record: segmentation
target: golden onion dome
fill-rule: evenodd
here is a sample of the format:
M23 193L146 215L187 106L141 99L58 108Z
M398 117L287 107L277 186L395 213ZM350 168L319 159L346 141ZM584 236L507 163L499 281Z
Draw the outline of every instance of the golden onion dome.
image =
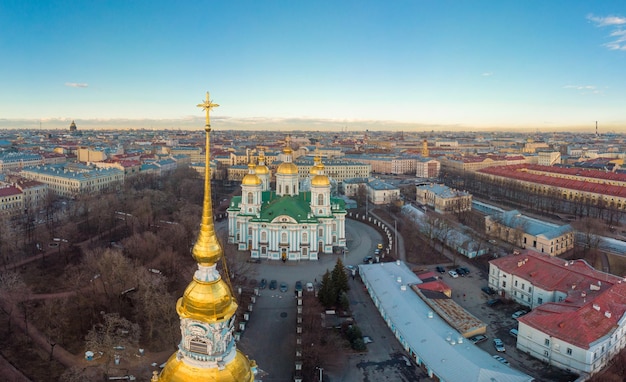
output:
M252 186L261 185L262 183L261 179L255 174L246 174L242 180L242 185L247 186Z
M254 375L250 365L254 365L254 361L250 361L241 351L237 350L235 358L230 362L223 365L223 368L202 368L188 364L177 358L177 352L170 357L157 380L159 382L188 382L199 381L232 382L250 382L254 381Z
M242 180L242 185L247 186L256 186L262 184L262 182L260 178L255 174L255 168L256 166L252 163L248 163L249 172Z
M330 185L330 181L327 175L317 175L312 178L311 182L311 186L328 186Z
M316 164L314 164L311 168L309 172L310 175L313 176L318 175L318 165Z
M235 314L238 306L227 284L220 278L217 280L206 282L198 280L194 277L184 292L182 297L178 300L176 308L178 315L182 318L188 318L205 322L219 322L230 318Z
M280 164L277 169L277 174L284 175L289 175L298 174L298 169L296 165L291 162L285 162L281 164Z
M269 174L269 169L266 165L262 164L257 164L256 168L255 169L255 173L258 175L265 175Z

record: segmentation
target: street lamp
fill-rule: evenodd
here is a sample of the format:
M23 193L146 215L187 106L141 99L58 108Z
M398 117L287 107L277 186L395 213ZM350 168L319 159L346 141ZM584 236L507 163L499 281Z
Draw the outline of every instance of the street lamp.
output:
M319 370L319 382L322 382L323 374L323 368L319 367L316 367L316 370Z

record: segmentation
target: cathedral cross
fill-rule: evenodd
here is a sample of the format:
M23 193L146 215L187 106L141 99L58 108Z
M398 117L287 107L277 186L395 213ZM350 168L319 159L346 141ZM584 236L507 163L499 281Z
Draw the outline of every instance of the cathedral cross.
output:
M209 92L206 93L206 101L196 106L201 108L206 111L206 121L205 130L210 133L210 112L212 108L216 108L220 105L213 103L211 99L210 101Z

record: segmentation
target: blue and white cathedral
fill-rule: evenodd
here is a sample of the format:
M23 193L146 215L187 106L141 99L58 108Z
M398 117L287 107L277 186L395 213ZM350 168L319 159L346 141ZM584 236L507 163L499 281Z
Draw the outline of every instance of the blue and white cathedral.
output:
M331 253L334 247L346 247L345 230L345 204L343 200L331 197L331 184L320 158L316 157L315 164L310 171L309 178L305 182L310 190L305 191L301 190L297 167L293 162L292 150L287 144L280 158L283 162L278 167L276 173L276 190L270 190L271 173L265 163L264 153L260 152L258 164L249 163L249 172L242 180L242 195L233 198L228 209L229 229L228 242L237 245L239 250L250 251L251 258L289 261L306 260L318 260L321 253Z

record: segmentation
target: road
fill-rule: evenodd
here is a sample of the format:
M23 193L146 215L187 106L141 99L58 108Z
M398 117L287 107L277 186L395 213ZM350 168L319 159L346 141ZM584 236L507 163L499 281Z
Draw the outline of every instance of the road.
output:
M259 264L255 264L256 278L275 279L279 282L285 281L289 286L289 291L285 293L275 290L266 289L261 291L250 317L247 327L238 345L249 357L257 362L260 369L267 373L262 379L267 382L292 380L295 358L296 302L293 289L296 281L320 281L327 270L333 270L338 255L322 255L318 261L310 262L296 262L264 261ZM383 321L368 295L363 290L363 285L358 279L349 281L351 289L349 293L350 305L357 323L364 333L374 339L374 343L368 345L368 353L350 355L348 366L342 365L336 370L324 368L324 381L418 381L415 367L408 358L396 339ZM382 239L377 230L363 223L347 219L346 224L346 235L348 251L343 260L345 265L357 265L361 263L364 256L372 254Z

